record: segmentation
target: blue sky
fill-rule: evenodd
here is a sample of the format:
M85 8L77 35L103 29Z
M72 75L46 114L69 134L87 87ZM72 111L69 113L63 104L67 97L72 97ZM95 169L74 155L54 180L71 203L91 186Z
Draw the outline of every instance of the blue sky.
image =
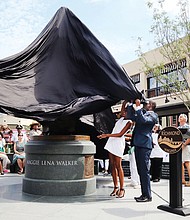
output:
M137 38L142 36L143 48L144 52L154 48L153 37L149 32L152 21L152 16L146 5L147 0L68 0L0 0L0 59L10 56L19 52L26 48L39 34L60 7L67 7L77 16L106 47L120 64L124 64L133 60L137 59L136 50L138 46L137 43ZM178 0L167 0L167 9L173 13L175 12L175 2Z

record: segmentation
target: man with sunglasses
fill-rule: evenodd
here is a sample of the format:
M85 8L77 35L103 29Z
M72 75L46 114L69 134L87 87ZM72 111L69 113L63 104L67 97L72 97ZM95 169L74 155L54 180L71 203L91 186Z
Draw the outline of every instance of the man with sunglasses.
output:
M17 131L15 132L14 133L12 137L12 140L14 143L18 141L18 137L19 135L23 135L23 139L26 143L28 140L26 133L25 133L22 131L23 127L23 126L18 124L17 126L16 124L16 127Z

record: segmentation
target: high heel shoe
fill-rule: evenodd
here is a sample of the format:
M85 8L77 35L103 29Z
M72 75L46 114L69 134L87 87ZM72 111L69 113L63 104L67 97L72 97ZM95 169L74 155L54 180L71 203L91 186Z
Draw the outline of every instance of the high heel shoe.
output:
M119 191L118 187L114 187L114 189L112 193L111 192L110 196L114 196L118 195Z
M123 198L125 195L125 189L121 188L118 193L116 198ZM122 192L122 193L121 194L121 192Z
M20 175L23 174L23 169L22 169L18 171L19 176Z

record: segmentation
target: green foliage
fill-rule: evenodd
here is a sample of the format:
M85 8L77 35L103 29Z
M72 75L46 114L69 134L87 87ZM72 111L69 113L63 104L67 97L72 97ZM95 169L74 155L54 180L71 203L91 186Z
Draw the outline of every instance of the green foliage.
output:
M188 84L187 74L184 73L183 68L181 68L181 60L186 58L187 62L187 68L190 73L190 59L190 26L189 9L188 0L179 0L177 7L178 7L179 11L177 15L173 16L168 12L164 9L165 0L157 0L157 2L153 4L150 0L147 4L147 6L152 12L152 17L153 21L149 31L153 34L155 44L159 49L159 51L163 57L164 63L158 63L155 59L155 63L149 62L146 57L146 54L142 53L141 44L142 39L138 37L139 45L137 51L139 58L143 64L144 68L143 71L154 76L168 94L174 95L181 99L190 112L190 102L188 94L190 91L189 82ZM163 71L166 66L165 63L178 65L174 74L163 74Z

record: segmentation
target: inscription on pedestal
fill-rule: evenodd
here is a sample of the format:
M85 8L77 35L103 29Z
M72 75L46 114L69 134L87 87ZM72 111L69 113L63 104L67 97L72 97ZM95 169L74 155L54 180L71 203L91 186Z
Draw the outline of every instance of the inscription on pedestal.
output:
M49 160L28 160L26 161L27 165L40 166L40 165L43 166L76 166L78 165L78 161L65 161L67 160L62 161L56 160L57 161Z
M95 145L89 141L89 137L75 136L55 136L36 136L26 144L26 160L25 175L23 181L23 192L40 195L60 196L61 195L67 196L86 195L94 193L96 188L96 182L94 176L94 163Z

